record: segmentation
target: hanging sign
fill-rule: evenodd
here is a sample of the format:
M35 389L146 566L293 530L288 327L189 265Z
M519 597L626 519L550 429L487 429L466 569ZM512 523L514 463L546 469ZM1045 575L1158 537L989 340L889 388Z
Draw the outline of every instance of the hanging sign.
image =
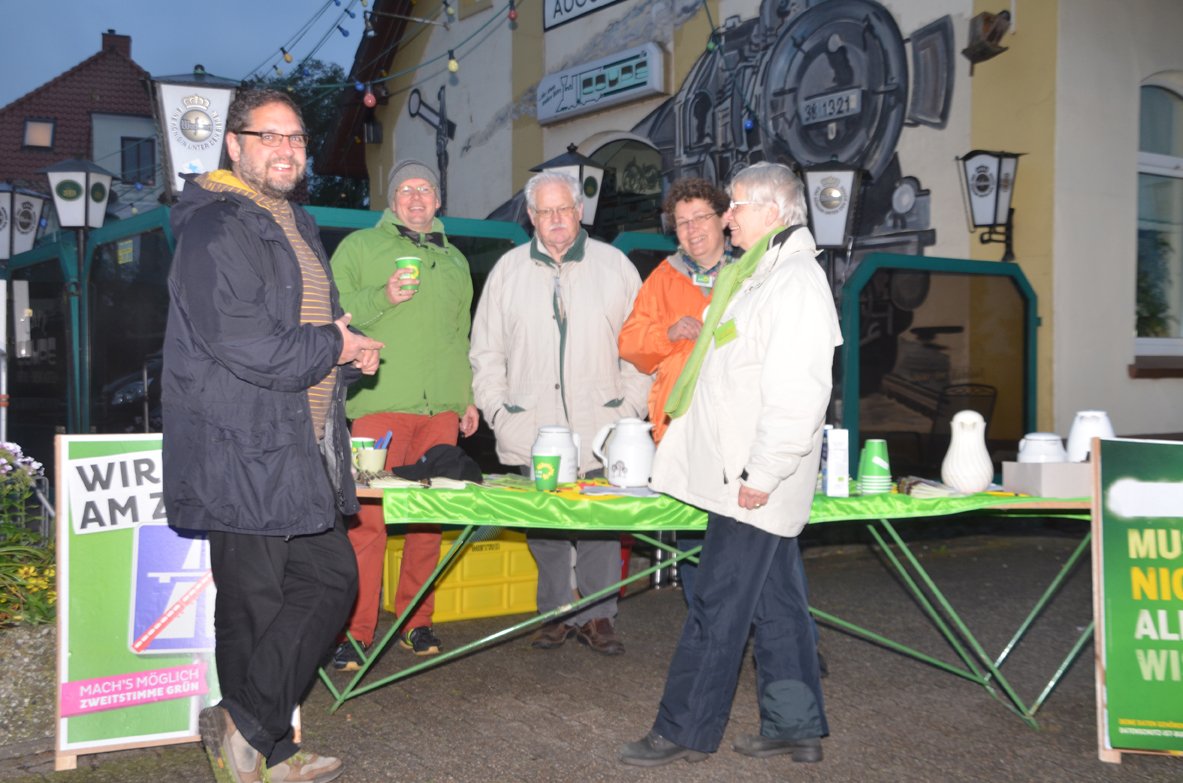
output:
M656 43L649 43L546 76L539 83L537 91L537 118L540 124L548 124L645 97L664 94L664 54Z
M225 117L236 90L228 88L164 83L158 81L156 85L161 122L168 147L167 162L173 194L179 194L183 188L182 174L196 174L219 169L225 133Z
M1092 453L1099 465L1093 512L1094 606L1096 627L1097 711L1100 759L1120 763L1122 751L1183 753L1183 443L1127 440L1101 440Z

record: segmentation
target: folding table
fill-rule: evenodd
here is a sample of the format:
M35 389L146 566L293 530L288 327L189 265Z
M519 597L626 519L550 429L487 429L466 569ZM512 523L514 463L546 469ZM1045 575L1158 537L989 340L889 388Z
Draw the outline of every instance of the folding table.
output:
M637 497L582 494L578 485L564 485L557 491L539 492L525 478L499 475L485 485L468 484L464 489L417 488L359 489L364 502L382 501L387 523L437 524L462 526L457 538L415 599L383 637L364 655L362 667L342 689L322 670L321 677L335 699L333 711L345 701L519 633L598 600L683 559L697 561L698 547L684 552L650 534L668 530L700 530L706 527L706 513L665 496ZM414 608L465 547L487 531L502 527L626 533L668 554L668 559L628 576L620 582L563 607L517 622L502 630L370 682L364 682L378 656L392 642ZM1016 519L1054 517L1089 519L1088 499L1049 499L989 493L960 497L926 499L893 494L846 498L815 497L810 525L863 520L872 538L916 602L956 654L961 664L948 663L812 606L811 613L821 621L982 686L1033 728L1038 728L1034 715L1092 636L1091 622L1075 641L1066 657L1055 667L1046 686L1030 705L1017 693L1000 669L1088 549L1092 533L1087 533L997 656L988 654L962 616L953 607L893 524L893 520L943 517L974 512Z

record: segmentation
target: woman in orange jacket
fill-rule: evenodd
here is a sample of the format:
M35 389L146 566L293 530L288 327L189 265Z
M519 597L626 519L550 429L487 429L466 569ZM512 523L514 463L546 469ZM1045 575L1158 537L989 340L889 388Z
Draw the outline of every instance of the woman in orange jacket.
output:
M677 251L662 261L643 284L618 339L619 355L644 373L656 376L648 396L648 410L655 440L659 442L668 425L668 418L664 411L666 400L695 344L718 272L732 260L731 249L724 232L723 214L730 204L727 194L705 179L689 178L674 182L662 206L667 219L674 225L679 244ZM694 569L690 563L682 562L679 572L684 594L689 603ZM701 544L702 535L678 535L680 549L692 548Z

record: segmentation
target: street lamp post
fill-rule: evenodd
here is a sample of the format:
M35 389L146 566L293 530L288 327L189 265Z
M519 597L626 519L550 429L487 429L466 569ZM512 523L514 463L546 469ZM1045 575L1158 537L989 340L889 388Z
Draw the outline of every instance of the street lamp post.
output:
M68 406L68 431L81 432L85 424L82 363L84 355L88 349L81 327L85 310L86 264L86 245L88 229L102 228L113 175L90 161L71 159L53 165L41 171L48 176L59 225L63 228L75 230L77 254L76 267L66 272L66 294L69 307L70 325L67 331L70 348L67 368Z
M1013 220L1014 210L1011 205L1017 171L1018 159L1022 153L996 152L981 150L974 150L957 159L960 163L959 171L967 201L967 213L971 226L971 233L979 227L987 230L978 236L981 244L1002 243L1005 249L1001 260L1005 262L1014 261L1013 239L1014 227Z
M45 196L28 191L15 189L10 183L0 183L0 260L6 263L14 256L32 249L36 238L46 200ZM7 286L9 274L0 279L0 441L7 441L7 414L9 403L7 378L8 362L7 346L8 342ZM24 313L16 313L14 307L14 315L18 320Z

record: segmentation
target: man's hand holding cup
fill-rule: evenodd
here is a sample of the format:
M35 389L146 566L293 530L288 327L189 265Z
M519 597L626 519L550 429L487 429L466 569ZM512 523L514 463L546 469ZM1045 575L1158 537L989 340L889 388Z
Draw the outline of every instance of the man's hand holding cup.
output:
M421 260L416 257L401 257L396 260L396 269L389 279L386 285L386 296L393 306L411 299L417 291L420 283L420 270Z

